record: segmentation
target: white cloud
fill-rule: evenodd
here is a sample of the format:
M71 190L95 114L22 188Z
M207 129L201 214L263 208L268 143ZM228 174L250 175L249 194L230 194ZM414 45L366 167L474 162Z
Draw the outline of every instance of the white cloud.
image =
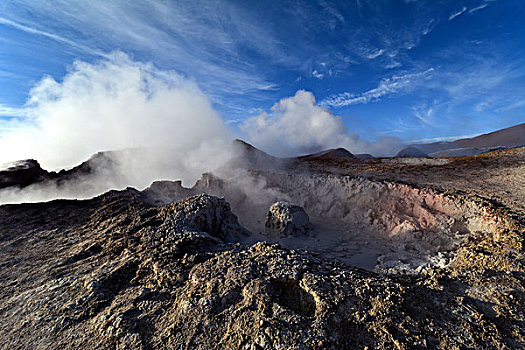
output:
M347 92L331 96L320 102L320 105L335 107L341 107L356 104L364 104L377 101L384 96L409 90L419 85L429 77L434 68L430 68L422 72L411 73L384 79L379 83L378 87L359 94L349 93Z
M341 117L335 115L329 110L316 104L314 94L300 89L293 97L283 98L271 108L271 114L263 113L247 119L240 125L240 129L246 133L249 141L272 154L279 156L293 156L316 152L326 149L344 147L354 153L369 153L377 155L393 155L401 148L401 143L397 138L389 137L384 137L376 142L367 142L355 134L349 134L347 129L344 125Z
M469 10L469 14L470 14L476 11L486 8L489 5L486 3L484 4L483 4Z
M324 74L319 72L316 70L315 69L312 73L312 76L318 79L320 79L320 80L324 78Z
M15 107L11 107L0 104L0 117L26 117L28 113L26 109L24 108Z
M468 8L464 7L462 9L456 12L449 16L448 20L450 21L454 19L464 13L467 9Z
M382 55L385 51L382 49L378 49L374 51L367 54L366 53L366 58L370 59L374 59Z

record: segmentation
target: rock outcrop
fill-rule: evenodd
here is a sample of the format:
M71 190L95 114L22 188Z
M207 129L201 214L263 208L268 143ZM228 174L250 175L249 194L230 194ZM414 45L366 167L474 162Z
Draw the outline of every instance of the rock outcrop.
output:
M306 234L311 228L309 217L302 207L285 202L277 202L270 206L266 219L265 225L267 229L275 231L283 235L290 235L292 236Z
M6 169L0 169L0 189L15 186L20 187L24 187L34 183L42 181L48 178L48 172L42 169L38 161L31 159L21 161L11 164L10 163Z

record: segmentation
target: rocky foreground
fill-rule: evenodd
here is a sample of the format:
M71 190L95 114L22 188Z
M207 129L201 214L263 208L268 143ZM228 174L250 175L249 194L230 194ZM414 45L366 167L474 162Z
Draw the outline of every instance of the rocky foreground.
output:
M469 232L454 253L452 262L443 267L428 267L415 274L381 273L361 269L303 250L289 250L263 242L247 245L238 244L251 233L242 227L227 200L206 194L198 194L170 203L153 204L150 191L112 191L90 200L59 200L43 203L0 206L0 348L5 349L229 349L401 349L424 348L450 349L469 348L523 348L525 343L524 221L520 207L510 208L494 200L468 194L442 195L454 201L472 203L483 213L479 220L490 221L490 230Z

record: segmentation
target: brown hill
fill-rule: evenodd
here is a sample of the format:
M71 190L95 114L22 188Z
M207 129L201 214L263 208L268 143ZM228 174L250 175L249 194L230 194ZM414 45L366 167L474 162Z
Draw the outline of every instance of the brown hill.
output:
M429 154L442 151L454 149L470 149L472 148L487 149L498 147L517 147L525 145L525 123L523 123L518 125L484 134L471 138L462 139L450 142L438 142L426 144L422 144L412 145L423 152Z

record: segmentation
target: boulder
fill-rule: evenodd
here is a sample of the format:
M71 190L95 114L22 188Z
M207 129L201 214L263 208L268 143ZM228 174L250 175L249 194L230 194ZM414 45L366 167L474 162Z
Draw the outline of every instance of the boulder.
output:
M311 228L309 217L302 207L285 202L277 202L270 206L266 219L265 227L271 230L276 231L282 234L291 236L295 235L306 234Z

